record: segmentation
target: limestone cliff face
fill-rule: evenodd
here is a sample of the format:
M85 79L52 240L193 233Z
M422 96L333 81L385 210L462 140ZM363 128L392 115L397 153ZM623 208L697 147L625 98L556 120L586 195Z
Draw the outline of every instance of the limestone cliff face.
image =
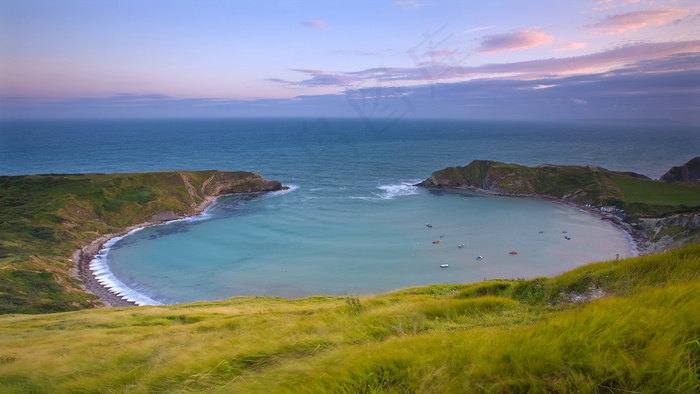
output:
M214 174L204 181L201 186L201 191L204 196L218 196L228 194L245 192L246 193L276 191L284 189L279 181L269 181L264 179L261 175L249 173L247 176L241 177L239 173L235 173L223 171L215 171Z
M232 172L216 170L208 171L187 171L158 173L165 187L175 186L171 193L168 206L162 202L155 202L145 209L154 213L149 220L157 222L172 220L199 213L211 202L212 198L228 194L243 193L253 193L275 191L284 189L280 182L266 180L260 175L247 172Z
M669 182L677 182L695 180L700 180L700 156L692 159L682 166L677 166L673 167L659 179L662 181Z
M697 230L700 226L700 214L695 213L693 214L678 214L663 218L644 218L639 220L639 226L648 236L645 250L650 253L658 253L695 243L700 240L700 235Z

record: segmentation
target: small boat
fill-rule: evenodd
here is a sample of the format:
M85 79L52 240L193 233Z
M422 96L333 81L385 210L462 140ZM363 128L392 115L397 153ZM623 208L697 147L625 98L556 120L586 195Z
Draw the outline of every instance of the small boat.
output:
M569 231L565 230L564 229L563 233L567 233Z
M433 241L433 244L439 244L440 242L440 240L437 240Z
M441 264L440 267L443 268L448 268L449 266L449 264Z
M432 225L430 223L426 223L426 226L430 228L432 228Z
M568 240L572 239L568 236L563 237Z
M480 260L484 257L480 256L479 256L475 259L478 260Z
M465 244L462 244L458 245L458 248L464 248L465 246Z
M519 253L516 251L511 251L510 254L512 255L516 255Z
M440 235L440 238L444 238L446 236L444 235Z

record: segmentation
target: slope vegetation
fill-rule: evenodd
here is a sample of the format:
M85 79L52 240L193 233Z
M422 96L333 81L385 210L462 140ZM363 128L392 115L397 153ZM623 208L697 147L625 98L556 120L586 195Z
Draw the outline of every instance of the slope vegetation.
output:
M45 315L0 315L0 391L4 393L54 392L238 392L255 393L298 392L319 393L434 392L699 392L700 386L700 266L700 244L661 254L587 265L557 277L526 280L495 280L465 285L440 285L409 289L375 297L317 297L295 300L271 298L236 298L227 301L156 307L98 309Z
M82 291L78 281L69 273L76 263L69 260L72 251L103 235L117 232L130 225L178 218L197 213L213 197L228 193L278 190L283 187L277 182L264 180L261 176L246 172L200 171L183 172L150 173L8 176L0 177L0 313L35 313L72 310L93 306L94 298Z

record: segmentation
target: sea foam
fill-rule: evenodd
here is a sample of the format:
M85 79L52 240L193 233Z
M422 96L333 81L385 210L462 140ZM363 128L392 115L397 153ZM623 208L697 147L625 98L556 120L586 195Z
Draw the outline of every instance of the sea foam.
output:
M157 301L150 297L135 290L116 278L109 268L107 261L107 257L111 247L123 238L143 229L145 226L131 231L124 236L112 238L103 245L102 249L98 252L90 263L90 267L98 282L109 290L122 298L140 305L165 305L165 303Z
M414 184L420 181L414 182L403 182L399 184L393 184L378 186L377 188L384 191L384 193L378 194L379 198L386 200L392 199L396 197L413 195L418 193L418 188Z

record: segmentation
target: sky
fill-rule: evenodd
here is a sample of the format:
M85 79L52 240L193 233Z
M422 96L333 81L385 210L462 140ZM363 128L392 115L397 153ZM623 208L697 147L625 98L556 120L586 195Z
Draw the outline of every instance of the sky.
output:
M664 119L700 125L700 1L696 0L427 0L317 1L131 0L109 1L79 0L0 0L0 118L287 117L359 117L380 119L429 118L540 120L617 119L624 120Z

